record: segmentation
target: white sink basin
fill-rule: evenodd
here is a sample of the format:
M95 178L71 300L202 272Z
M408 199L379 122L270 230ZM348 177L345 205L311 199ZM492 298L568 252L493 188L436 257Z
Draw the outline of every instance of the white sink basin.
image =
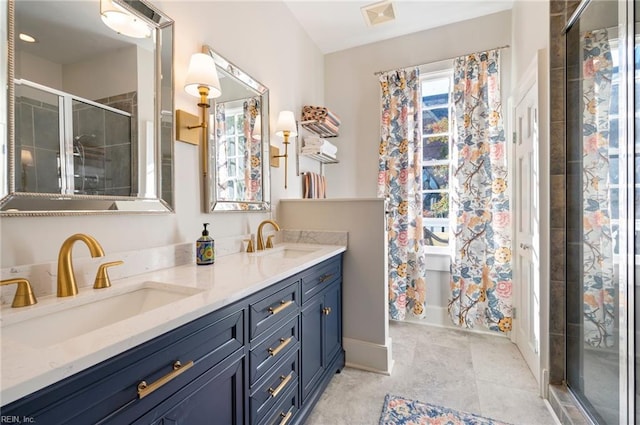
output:
M203 291L196 288L182 287L151 282L144 283L127 289L126 292L114 290L114 287L100 290L101 299L96 299L93 293L82 298L82 291L75 299L59 299L57 305L46 305L40 314L34 317L40 304L36 304L22 319L21 312L3 317L2 336L3 341L16 341L35 348L50 346L87 333L183 299Z
M255 253L256 256L260 256L273 258L288 259L292 259L307 255L316 251L320 248L312 246L294 246L296 247L288 246L280 246L274 248L266 249Z

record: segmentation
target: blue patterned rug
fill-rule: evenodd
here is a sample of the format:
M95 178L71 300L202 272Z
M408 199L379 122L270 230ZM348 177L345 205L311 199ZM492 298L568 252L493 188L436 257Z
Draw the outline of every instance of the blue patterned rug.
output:
M379 425L509 425L508 423L483 417L470 413L460 411L405 398L386 394Z

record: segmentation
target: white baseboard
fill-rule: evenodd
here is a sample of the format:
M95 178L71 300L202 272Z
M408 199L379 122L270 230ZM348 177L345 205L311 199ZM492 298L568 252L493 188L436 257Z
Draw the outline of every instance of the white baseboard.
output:
M388 338L386 345L375 344L365 341L348 338L343 338L343 346L346 356L346 366L383 374L390 375L393 366L391 338Z

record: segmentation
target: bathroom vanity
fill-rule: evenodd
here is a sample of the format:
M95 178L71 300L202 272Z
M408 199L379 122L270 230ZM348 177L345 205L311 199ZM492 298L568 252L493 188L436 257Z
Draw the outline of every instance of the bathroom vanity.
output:
M3 337L3 416L14 416L45 424L249 424L254 425L303 423L333 375L344 367L345 358L342 343L342 246L320 246L312 251L285 247L255 254L240 253L222 257L211 267L198 267L192 264L113 282L115 286L139 285L141 281L182 282L192 290L186 298L63 342L31 350L21 343L13 344ZM39 352L41 358L32 371L23 370L5 378L6 362L19 359L21 349L25 361L37 358L32 351ZM95 364L83 369L87 357ZM47 383L61 374L67 377ZM29 389L35 390L16 398ZM13 399L7 405L6 396Z

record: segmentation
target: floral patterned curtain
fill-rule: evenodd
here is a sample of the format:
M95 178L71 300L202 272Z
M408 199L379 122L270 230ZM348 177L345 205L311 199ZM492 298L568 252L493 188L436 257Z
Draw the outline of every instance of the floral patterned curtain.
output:
M417 69L392 71L380 76L381 92L381 137L379 152L378 196L387 199L388 254L389 311L391 319L404 320L407 313L422 318L425 308L425 261L423 249L423 238L421 186L421 173L422 143L420 127L420 90L419 73Z
M251 201L262 200L262 193L261 176L262 172L261 159L262 155L261 146L261 140L252 135L257 116L260 112L260 98L253 98L243 102L244 126L243 130L247 145L244 152L245 158L244 164L249 164L245 168L245 196L244 200Z
M610 216L611 201L609 193L609 114L613 66L607 30L603 29L585 33L583 40L582 92L583 96L583 152L582 173L583 195L583 283L584 337L587 344L597 347L611 347L615 345L614 325L615 289L613 275L613 255Z
M512 326L512 290L511 233L510 229L511 215L508 191L506 144L502 120L502 110L500 88L499 49L460 57L454 60L453 117L453 171L451 200L452 206L451 216L456 219L452 226L452 236L451 292L448 307L449 315L455 325L470 328L480 325L496 331L509 332Z
M225 103L221 102L215 102L215 132L216 154L214 158L209 160L216 161L216 177L217 193L222 197L227 199L231 196L228 192L227 179L228 181L227 165L226 167L228 154L226 140L226 112Z

